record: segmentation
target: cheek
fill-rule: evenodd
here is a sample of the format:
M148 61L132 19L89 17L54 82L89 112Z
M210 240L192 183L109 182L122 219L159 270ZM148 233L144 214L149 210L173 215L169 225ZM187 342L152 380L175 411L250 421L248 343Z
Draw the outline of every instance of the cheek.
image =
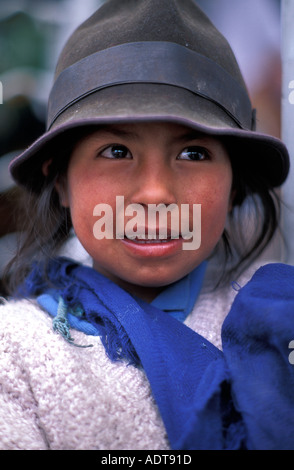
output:
M230 170L222 173L222 176L216 174L202 180L199 180L191 187L196 189L191 190L188 197L190 202L201 204L201 225L202 239L203 243L209 241L216 244L221 236L225 226L227 215L231 207L231 192L232 178Z
M210 191L208 191L203 199L202 206L202 223L203 231L206 237L220 238L223 232L225 226L227 215L230 210L231 204L231 192L229 184L218 184L218 186L212 187Z
M82 234L89 230L89 226L93 215L93 211L97 197L95 193L95 189L90 178L84 177L81 171L79 175L74 171L72 170L68 172L67 185L67 196L68 204L74 229L79 239L80 238L79 234Z
M78 238L85 248L89 250L92 245L97 245L97 240L95 239L93 231L95 223L98 219L104 217L103 212L99 218L93 214L95 207L99 204L106 204L112 208L113 214L115 214L115 206L117 193L117 189L109 185L109 181L104 178L101 175L97 176L86 171L83 175L78 175L74 172L68 173L68 197L69 205L73 227Z

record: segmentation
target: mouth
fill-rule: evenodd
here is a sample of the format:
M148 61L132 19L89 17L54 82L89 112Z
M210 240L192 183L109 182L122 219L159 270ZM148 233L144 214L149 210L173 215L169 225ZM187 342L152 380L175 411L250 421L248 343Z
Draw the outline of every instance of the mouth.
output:
M176 237L169 236L165 238L157 237L152 238L146 237L147 238L137 237L126 237L125 235L125 240L133 242L139 244L143 245L146 244L155 244L168 243L174 240L181 238L181 237L178 236Z
M150 228L142 227L138 227L136 233L130 233L132 234L125 233L125 239L141 244L148 243L146 244L163 243L167 243L175 239L182 238L178 231L168 227L148 227Z
M122 241L127 249L133 254L140 257L161 257L168 256L172 255L181 250L183 241L182 237L178 235L170 233L165 237L159 236L159 232L152 238L150 236L145 238L139 237L127 237L126 235Z
M168 243L173 239L154 239L150 240L148 239L144 240L140 239L132 239L126 238L126 239L135 243L143 245L146 244L157 244Z

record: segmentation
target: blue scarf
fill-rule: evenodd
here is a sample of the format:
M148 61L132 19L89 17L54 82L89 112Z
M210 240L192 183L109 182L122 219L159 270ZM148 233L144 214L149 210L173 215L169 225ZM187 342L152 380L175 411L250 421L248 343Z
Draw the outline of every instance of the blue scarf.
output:
M19 294L23 296L38 295L50 289L59 298L59 315L64 318L63 311L72 312L73 316L90 327L89 334L99 334L106 351L112 361L122 360L144 369L166 429L171 449L258 449L293 448L294 423L289 424L289 416L293 416L293 399L283 403L284 386L292 384L287 393L289 399L293 389L294 373L289 366L285 377L284 369L276 370L281 360L263 333L268 328L266 315L256 321L251 309L255 312L254 302L241 299L241 308L238 299L244 295L242 288L225 322L223 330L223 352L214 347L211 343L176 319L154 306L134 298L111 281L92 269L63 258L59 258L51 261L46 270L46 280L39 265L32 270ZM278 383L271 370L275 370L282 381ZM262 383L267 384L266 390ZM73 341L69 335L68 341Z
M188 275L165 288L162 292L155 297L151 304L179 320L184 321L191 312L202 287L203 281L208 262L204 261ZM85 334L94 336L101 335L98 325L93 326L85 317L82 308L77 305L70 307L64 301L62 296L60 296L58 289L50 288L47 290L45 284L42 289L42 293L37 297L37 301L44 310L54 317L53 324L54 329L60 332L68 342L73 342L70 332L71 328L84 332ZM29 277L26 282L27 287L30 293L36 293L36 280ZM135 299L140 303L140 298Z

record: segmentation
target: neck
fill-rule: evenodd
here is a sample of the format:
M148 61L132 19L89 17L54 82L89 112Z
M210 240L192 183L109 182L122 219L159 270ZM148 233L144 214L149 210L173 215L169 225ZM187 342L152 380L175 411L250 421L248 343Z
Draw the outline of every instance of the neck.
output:
M146 286L136 285L123 280L123 279L119 278L112 274L105 271L105 270L94 264L93 268L115 283L131 295L136 297L148 303L150 303L163 291L166 286Z

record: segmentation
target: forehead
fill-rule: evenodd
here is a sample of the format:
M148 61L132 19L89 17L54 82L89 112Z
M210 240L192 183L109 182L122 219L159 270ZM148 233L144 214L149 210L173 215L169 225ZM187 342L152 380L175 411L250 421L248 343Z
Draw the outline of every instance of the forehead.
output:
M103 137L117 137L128 140L137 140L152 139L154 142L156 138L170 142L197 140L201 140L207 142L215 142L220 140L214 137L184 125L172 122L138 122L134 123L123 123L101 126L93 129L81 140L90 140L94 141Z

